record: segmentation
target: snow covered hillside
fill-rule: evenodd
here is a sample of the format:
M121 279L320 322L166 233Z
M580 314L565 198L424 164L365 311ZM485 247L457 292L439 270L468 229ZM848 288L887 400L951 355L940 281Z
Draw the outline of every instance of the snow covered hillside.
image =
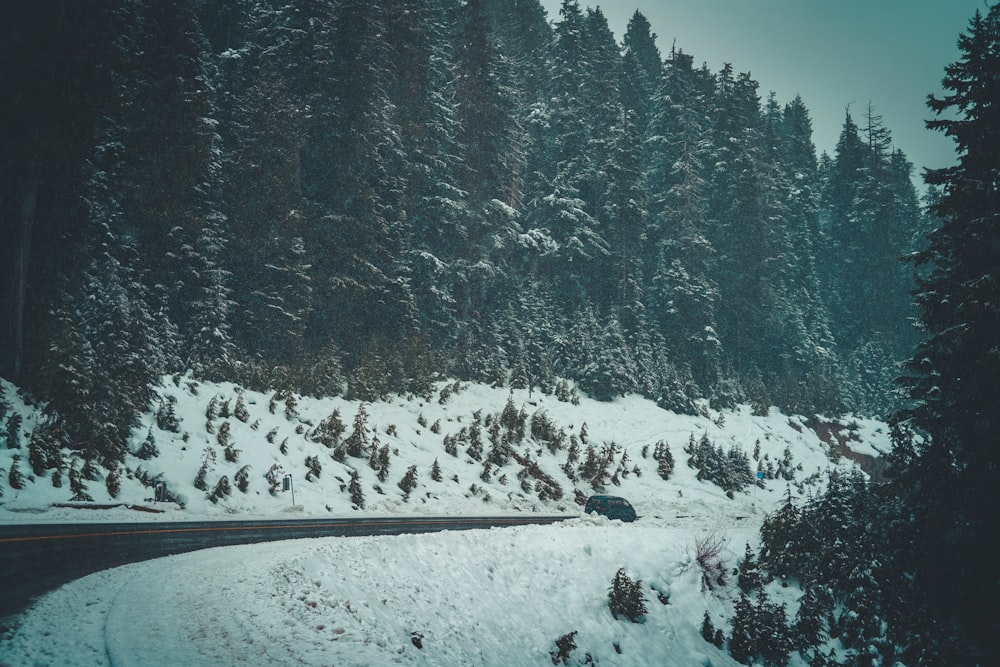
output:
M404 513L578 512L574 491L594 493L594 479L610 493L627 496L641 515L684 516L711 514L717 522L747 515L747 503L730 500L718 485L694 480L698 472L686 466L685 446L705 438L716 448L744 453L752 469L766 473L763 487L751 486L741 493L755 511L769 511L792 477L796 493L807 494L834 462L830 447L803 418L785 416L772 409L768 417L753 416L747 407L721 413L705 408L703 416L676 415L636 396L603 403L573 395L569 401L552 396L455 382L440 382L431 397L398 397L386 402L368 404L342 399L263 394L227 384L200 383L185 377L167 378L157 390L159 401L134 431L126 466L113 475L103 468L83 470L80 462L65 450L66 471L59 476L33 477L29 463L30 432L39 418L37 408L27 407L9 384L3 385L7 446L0 449L1 521L121 518L121 512L52 508L87 496L100 503L164 508L164 518L222 515L271 515L292 509L291 493L282 491L283 475L292 475L296 508L305 514L336 515L355 512ZM888 431L881 422L854 420L822 423L819 430L831 443L835 432L855 452L872 455L888 449ZM676 463L667 481L658 474L657 452L667 450ZM169 503L153 503L156 482L165 482ZM399 485L412 468L413 489L406 493ZM108 476L116 477L118 494L109 494ZM130 512L131 519L157 518L147 513ZM12 481L14 468L21 479L19 490Z
M204 550L92 574L42 598L0 637L0 664L129 665L189 664L424 665L552 665L562 639L569 664L666 665L737 665L733 658L701 637L704 615L727 633L737 592L735 585L708 587L696 558L698 543L717 538L721 565L730 573L750 543L756 550L760 523L788 491L799 497L819 492L831 467L856 463L831 460L831 449L808 423L827 436L838 434L859 453L873 455L888 446L887 428L866 420L820 422L782 415L753 416L748 408L682 417L635 396L604 404L581 396L577 401L475 385L440 383L431 397L404 397L367 405L340 399L286 398L177 378L157 388L162 402L133 434L132 451L153 445L159 454L147 460L131 455L115 499L108 494L106 480L84 481L95 503L119 505L110 509L85 509L72 502L69 484L53 488L51 477L31 479L26 460L34 412L4 386L9 414L23 414L17 448L0 448L4 487L0 516L3 522L128 519L156 520L285 514L292 507L291 492L271 491L266 473L276 466L294 477L296 513L327 516L366 513L478 514L528 511L565 512L577 517L555 525L391 537L326 538ZM763 471L765 480L729 494L690 466L684 447L705 440L724 457ZM611 493L628 497L641 516L632 525L583 514L575 498L593 493L595 480ZM648 609L638 624L610 614L608 591L618 570L639 583ZM794 614L801 591L773 582L768 594ZM156 503L140 479L164 481L178 503ZM14 456L21 456L24 488L12 489L8 480ZM223 476L231 482L230 494L209 499ZM407 493L399 484L415 466L415 486ZM333 437L330 416L338 411L344 432ZM129 510L130 504L163 509L159 514ZM237 488L238 472L247 466L246 491ZM352 502L352 472L359 482ZM363 457L346 453L360 445ZM790 665L805 664L793 653Z

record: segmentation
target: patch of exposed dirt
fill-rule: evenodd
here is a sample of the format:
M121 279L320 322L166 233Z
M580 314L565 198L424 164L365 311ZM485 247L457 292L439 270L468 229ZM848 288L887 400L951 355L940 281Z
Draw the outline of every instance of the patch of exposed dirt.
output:
M868 474L873 482L880 481L888 465L886 461L881 457L872 456L868 454L856 452L849 445L850 441L861 442L857 432L847 425L841 423L813 418L806 422L807 426L814 431L821 440L829 446L831 459L835 461L846 459L856 462L863 471Z

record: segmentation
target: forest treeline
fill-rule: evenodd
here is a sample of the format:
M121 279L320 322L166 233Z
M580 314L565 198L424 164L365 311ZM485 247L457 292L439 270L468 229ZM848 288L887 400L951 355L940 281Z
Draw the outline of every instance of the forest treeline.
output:
M915 343L910 317L914 267L897 261L918 247L926 226L907 160L872 107L848 109L834 154L815 154L808 109L799 97L783 104L729 64L714 72L678 47L661 54L648 21L637 11L619 42L601 11L567 0L551 22L537 0L249 0L224 4L191 0L54 0L10 6L0 31L5 147L0 159L3 289L2 374L50 404L57 441L100 459L120 459L130 428L160 375L183 371L249 386L374 399L395 391L420 393L439 375L551 391L562 377L601 400L636 391L671 409L690 412L701 397L721 408L743 401L802 413L847 410L883 415L894 406L890 383Z

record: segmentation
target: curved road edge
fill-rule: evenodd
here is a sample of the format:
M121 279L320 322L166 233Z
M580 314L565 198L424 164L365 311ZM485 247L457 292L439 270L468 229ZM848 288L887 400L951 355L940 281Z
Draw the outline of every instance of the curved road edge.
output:
M108 523L34 524L0 526L0 588L4 593L0 598L0 627L8 625L4 619L27 608L35 597L93 572L150 559L213 547L281 540L341 536L390 535L457 530L483 529L514 525L549 524L572 518L577 515L524 515L469 517L426 516L275 520Z

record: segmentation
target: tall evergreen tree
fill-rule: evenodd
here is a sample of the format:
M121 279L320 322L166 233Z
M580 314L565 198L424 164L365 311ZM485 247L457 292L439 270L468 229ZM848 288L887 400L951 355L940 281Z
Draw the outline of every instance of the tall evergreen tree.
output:
M643 156L641 131L634 111L625 111L606 159L605 169L607 184L603 199L601 214L605 224L605 236L608 241L614 269L608 280L609 293L605 301L617 312L626 335L632 336L637 332L643 305L642 248L647 218L642 181Z
M115 0L81 4L67 1L10 5L0 30L0 56L5 65L0 71L0 80L8 103L3 114L4 150L0 152L0 226L5 240L0 249L0 375L44 396L49 388L37 382L39 368L46 363L58 304L71 285L78 285L89 258L85 250L88 213L85 199L91 172L81 166L92 157L96 125L109 100L116 97L109 64L121 59L127 41L118 39L125 31Z
M756 82L746 74L736 75L728 64L717 75L717 90L713 111L715 119L715 148L709 212L714 228L709 240L718 253L716 279L720 287L719 336L736 376L745 384L762 380L763 366L772 361L769 336L775 331L768 327L767 317L780 306L773 279L780 261L775 250L775 237L783 232L784 221L780 212L768 208L775 203L770 195L773 182L762 151L761 114Z
M524 138L517 112L520 107L518 92L514 87L513 65L502 50L488 19L483 0L467 0L459 10L455 54L455 86L454 109L457 126L458 149L463 163L458 181L465 192L469 210L465 227L466 237L459 247L461 268L455 289L456 306L462 319L478 320L491 316L501 308L502 292L509 287L508 264L513 262L516 255L523 182Z
M779 130L780 140L779 159L789 186L788 195L789 243L795 254L790 259L787 277L797 315L796 322L802 328L794 354L800 397L795 401L790 401L789 407L798 411L815 410L834 410L839 404L839 363L828 304L820 275L820 256L827 248L825 235L821 225L821 201L819 167L812 139L812 125L809 113L802 99L797 96L782 111Z
M118 187L122 190L122 213L135 232L152 296L179 331L179 355L202 374L225 370L218 360L231 358L228 324L228 273L219 265L225 240L223 229L225 217L220 210L221 149L212 84L213 75L195 6L190 0L171 0L163 3L136 4L128 14L131 41L116 74L119 86L116 116L124 131Z
M833 157L826 165L823 199L824 219L823 229L828 244L822 254L820 268L824 281L823 286L830 299L831 314L840 338L844 338L845 333L839 326L850 314L851 304L841 283L845 280L844 273L854 269L849 250L854 242L850 230L849 219L859 184L860 175L864 165L865 149L858 126L847 109ZM845 346L849 348L851 344L844 339Z
M915 191L910 180L910 167L902 152L892 149L890 134L870 104L866 110L864 128L859 128L848 113L838 144L836 157L831 164L824 195L828 208L825 231L828 239L827 258L823 266L833 328L837 331L837 352L845 368L841 392L848 407L858 412L885 415L897 404L891 390L892 369L905 355L913 340L909 324L910 311L908 294L913 288L912 272L898 262L898 258L912 251L912 230L919 226L921 220Z
M465 168L462 181L473 205L479 208L494 198L513 207L518 199L518 177L521 158L518 141L520 129L512 112L517 108L515 91L511 85L510 64L500 49L487 17L483 0L467 0L460 9L458 43L456 58L457 72L455 104Z
M529 109L542 98L546 85L546 60L552 33L545 10L538 0L485 0L485 7L496 35L503 46L503 53L516 66L513 70L521 113L526 115Z
M587 106L578 73L588 67L588 54L586 46L586 20L576 0L564 0L560 10L561 21L556 24L552 53L549 123L551 135L548 159L533 185L537 189L526 214L527 226L545 235L549 248L542 254L540 270L544 279L556 282L566 302L580 306L591 298L608 252L607 241L601 236L600 223L596 217L598 205L590 186L596 172L588 151L592 135Z
M649 306L657 319L669 353L678 366L686 367L705 395L717 381L720 368L720 350L717 325L718 287L714 280L715 251L708 237L707 223L709 198L708 181L711 142L701 109L710 102L711 80L693 68L693 57L675 50L667 62L664 76L655 97L646 149L645 189L650 195L650 223L646 233L648 253L645 259L649 283Z
M462 186L464 167L458 138L459 130L455 109L454 50L444 8L427 0L407 0L390 4L388 17L389 35L393 61L393 82L390 90L404 154L406 174L403 195L403 205L408 220L405 249L415 302L423 333L438 340L442 347L454 342L465 324L457 311L455 288L463 281L470 257L471 234L478 226Z
M229 270L233 273L234 333L242 360L260 368L260 375L270 376L274 367L297 368L310 364L305 347L305 331L313 308L313 289L306 232L318 217L318 210L302 196L301 159L305 141L305 111L282 71L283 49L263 49L264 53L247 58L257 62L242 91L233 91L232 130L225 166L224 196L230 234L224 257ZM252 385L261 381L246 377L242 379Z
M959 39L960 59L945 68L944 97L929 96L928 105L937 117L927 123L930 129L943 132L955 141L957 164L925 172L926 183L943 189L932 210L940 222L916 260L923 270L916 295L924 338L908 363L902 382L915 406L903 414L929 435L915 457L903 456L908 465L897 486L915 520L914 547L909 551L919 582L930 590L944 613L964 623L973 642L969 662L980 662L1000 653L1000 617L975 611L990 608L1000 591L994 560L1000 544L996 527L1000 521L1000 473L995 436L1000 425L996 407L1000 399L1000 357L997 353L996 333L1000 328L1000 135L1000 110L995 100L1000 99L1000 6L994 4L985 15L977 12Z
M318 46L329 61L313 56L323 78L311 82L310 98L316 105L307 125L308 140L304 147L301 175L305 197L319 210L320 218L307 227L306 239L316 300L306 332L306 347L320 351L332 344L351 352L349 366L361 365L361 349L370 344L383 350L382 360L390 364L402 358L401 346L416 330L415 313L402 248L407 235L407 221L402 205L404 172L398 127L394 118L394 106L389 96L391 53L386 38L388 6L357 0L345 0L331 7L327 34L320 34Z
M647 18L637 10L630 19L622 43L623 72L622 83L622 98L625 108L635 113L640 125L644 127L649 117L653 97L659 85L664 65L656 41L657 35L651 31L651 26Z

